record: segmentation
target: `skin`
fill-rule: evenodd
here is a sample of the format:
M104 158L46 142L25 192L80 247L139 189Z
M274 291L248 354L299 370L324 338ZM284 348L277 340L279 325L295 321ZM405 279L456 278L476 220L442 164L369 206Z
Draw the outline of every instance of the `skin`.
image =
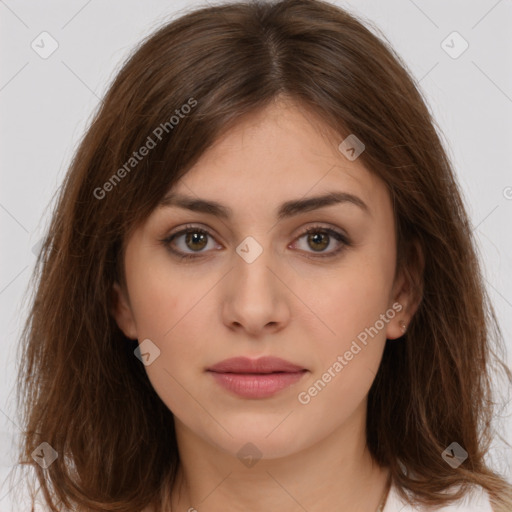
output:
M150 340L160 349L160 356L145 368L155 391L174 414L181 464L178 479L180 493L173 492L173 510L223 511L234 510L327 511L375 512L385 488L388 471L372 462L365 440L367 395L380 363L386 339L401 337L400 320L408 324L414 311L409 288L402 274L395 275L396 253L395 227L391 199L383 182L363 166L360 160L350 161L336 149L341 140L325 129L313 113L289 101L277 101L264 110L247 116L218 140L172 190L221 203L233 209L233 217L228 220L175 207L160 207L126 240L125 261L126 288L114 285L117 301L114 312L117 323L129 339ZM204 369L227 358L241 355L253 358L272 354L309 369L301 381L267 399L247 399L232 395L218 385ZM396 302L404 306L306 406L296 398L318 380L349 347L358 334L375 323ZM359 197L369 206L369 213L351 203L336 204L278 221L275 213L282 202L334 191L346 191ZM173 241L174 249L200 257L181 261L160 240L191 223L211 232L205 243L188 242L183 234ZM332 228L348 236L351 243L335 256L322 258L318 254L334 253L341 244L332 236L316 242L301 234L306 228L317 225ZM248 235L257 240L263 251L250 265L234 251ZM249 441L257 447L262 456L253 467L245 467L236 454Z

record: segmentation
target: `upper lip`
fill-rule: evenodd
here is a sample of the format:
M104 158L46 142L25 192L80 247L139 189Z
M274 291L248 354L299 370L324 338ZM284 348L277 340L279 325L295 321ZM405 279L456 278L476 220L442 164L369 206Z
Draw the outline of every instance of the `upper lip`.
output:
M252 359L245 357L238 357L227 359L207 368L208 371L220 373L254 373L265 374L279 372L284 372L293 373L306 370L302 367L280 358L269 356L264 356L256 359Z

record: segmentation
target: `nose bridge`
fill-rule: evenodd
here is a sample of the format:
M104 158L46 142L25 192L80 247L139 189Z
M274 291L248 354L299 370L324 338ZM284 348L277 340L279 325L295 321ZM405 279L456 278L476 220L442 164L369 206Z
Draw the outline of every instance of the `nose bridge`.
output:
M268 267L272 267L272 262L273 258L271 245L267 243L264 245L252 236L248 236L236 247L235 268L235 272L237 284L237 288L243 287L258 293L267 293L272 286L272 274ZM262 236L258 237L261 241Z
M234 265L224 299L223 311L225 316L224 320L227 325L237 325L242 327L253 334L257 333L266 326L283 327L289 312L284 301L284 291L280 282L274 275L277 259L269 243L262 244L254 237L248 236L235 248ZM269 236L264 240L270 240Z

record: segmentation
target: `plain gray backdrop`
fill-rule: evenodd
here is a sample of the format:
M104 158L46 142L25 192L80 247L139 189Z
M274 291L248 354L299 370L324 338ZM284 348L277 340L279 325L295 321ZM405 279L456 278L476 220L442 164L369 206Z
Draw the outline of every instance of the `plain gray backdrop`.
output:
M208 3L203 1L123 0L48 0L44 2L0 0L1 65L0 69L1 147L0 222L1 233L0 300L0 323L3 353L0 375L0 479L0 511L23 510L10 502L10 482L4 480L15 461L16 439L20 432L14 400L14 382L16 371L16 350L27 307L22 302L35 261L34 250L48 223L48 204L61 183L72 156L100 99L131 49L143 38L167 21L185 10ZM423 93L436 119L447 150L456 170L476 236L489 292L495 306L508 347L508 366L512 363L512 156L512 0L449 1L401 0L368 1L332 1L368 21L370 30L378 29L405 61L410 71L419 81ZM498 438L489 457L491 464L511 481L512 450ZM512 423L509 417L501 423L500 431L507 442L512 442ZM510 391L497 383L506 402ZM502 414L511 416L509 407Z

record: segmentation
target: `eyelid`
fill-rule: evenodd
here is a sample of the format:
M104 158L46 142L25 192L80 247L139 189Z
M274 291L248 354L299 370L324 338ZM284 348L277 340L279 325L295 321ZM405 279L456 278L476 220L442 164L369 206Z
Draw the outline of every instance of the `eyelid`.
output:
M199 232L204 232L213 237L212 231L209 227L204 227L199 223L190 223L183 225L179 226L176 230L171 231L171 233L164 238L168 240L171 238L185 233L190 230L196 230Z

